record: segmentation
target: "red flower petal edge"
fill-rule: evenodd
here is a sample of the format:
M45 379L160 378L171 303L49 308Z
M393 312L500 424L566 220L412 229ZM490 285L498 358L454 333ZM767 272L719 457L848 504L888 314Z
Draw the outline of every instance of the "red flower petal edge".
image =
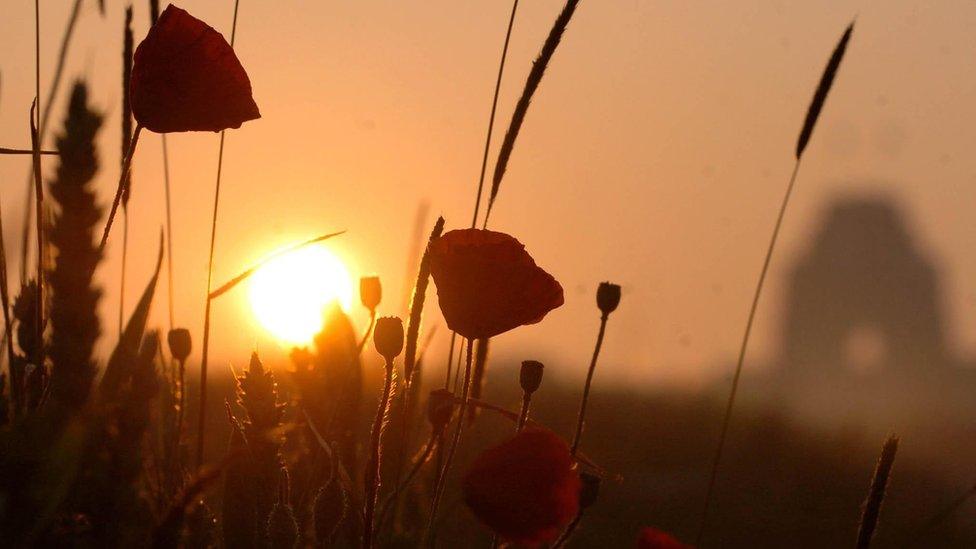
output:
M581 482L568 446L561 438L546 429L527 428L511 438L479 455L464 476L462 487L465 503L479 520L504 539L531 546L554 540L565 526L577 515Z
M563 305L563 289L556 279L539 267L518 240L504 233L475 229L449 231L430 245L431 272L437 289L440 308L450 328L465 337L473 339L493 337L522 325L533 324L542 320L548 312Z
M253 98L249 78L233 50L220 33L180 8L169 5L137 49L134 55L130 92L134 117L141 126L158 133L193 131L219 131L229 128L239 128L243 122L261 117Z

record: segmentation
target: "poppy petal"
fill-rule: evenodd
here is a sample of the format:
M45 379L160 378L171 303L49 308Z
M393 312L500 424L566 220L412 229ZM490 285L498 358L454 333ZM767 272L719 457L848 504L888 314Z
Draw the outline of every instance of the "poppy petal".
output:
M478 519L504 539L532 546L554 540L560 532L578 513L581 483L568 444L550 431L538 428L527 428L511 438L479 455L466 473L462 485L465 503Z
M133 115L141 126L158 133L193 131L219 131L229 128L239 128L243 122L260 118L260 112L252 97L250 81L234 51L219 32L180 8L169 5L135 51L130 89Z
M432 243L430 248L431 270L438 293L440 308L450 328L465 337L473 339L493 337L522 325L533 324L542 320L548 312L563 305L563 289L555 278L538 266L519 241L504 233L475 229L465 229L447 232Z

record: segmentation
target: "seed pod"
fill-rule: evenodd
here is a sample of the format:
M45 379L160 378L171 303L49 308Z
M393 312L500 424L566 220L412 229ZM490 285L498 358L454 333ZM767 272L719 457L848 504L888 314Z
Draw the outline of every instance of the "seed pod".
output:
M620 286L609 282L603 282L598 286L597 297L597 303L598 307L604 315L608 315L617 309L621 296L621 290Z
M377 307L380 303L382 298L382 287L379 277L374 276L360 278L360 295L363 306L368 309L371 313L375 311Z
M191 335L188 329L182 328L176 328L169 331L167 337L170 353L175 359L181 362L185 361L191 353L192 345Z
M384 317L377 320L374 330L374 344L378 353L384 357L387 361L391 361L402 352L404 343L404 331L401 319L397 317Z
M523 391L528 394L533 394L541 385L544 369L544 365L537 361L530 360L522 362L519 379L519 382Z
M431 391L428 401L428 419L435 431L439 429L443 429L450 421L453 415L455 401L453 393L445 389Z

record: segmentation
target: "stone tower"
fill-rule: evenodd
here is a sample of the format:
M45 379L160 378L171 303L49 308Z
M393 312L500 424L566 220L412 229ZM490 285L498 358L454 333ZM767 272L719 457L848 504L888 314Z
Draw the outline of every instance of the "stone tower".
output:
M869 334L873 354L886 375L922 373L947 366L938 275L932 264L920 253L907 228L902 215L889 198L839 199L828 207L819 230L791 273L785 305L781 363L789 373L848 373L857 366L850 350L862 334Z

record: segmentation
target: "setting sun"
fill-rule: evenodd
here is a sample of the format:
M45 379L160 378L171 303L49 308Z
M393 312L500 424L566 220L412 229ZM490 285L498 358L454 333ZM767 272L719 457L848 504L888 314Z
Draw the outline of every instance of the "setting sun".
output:
M258 322L286 345L304 345L310 343L317 332L321 329L324 309L337 299L344 308L350 307L353 291L350 277L344 263L324 246L316 245L293 251L274 259L259 269L251 279L249 292L251 307Z

